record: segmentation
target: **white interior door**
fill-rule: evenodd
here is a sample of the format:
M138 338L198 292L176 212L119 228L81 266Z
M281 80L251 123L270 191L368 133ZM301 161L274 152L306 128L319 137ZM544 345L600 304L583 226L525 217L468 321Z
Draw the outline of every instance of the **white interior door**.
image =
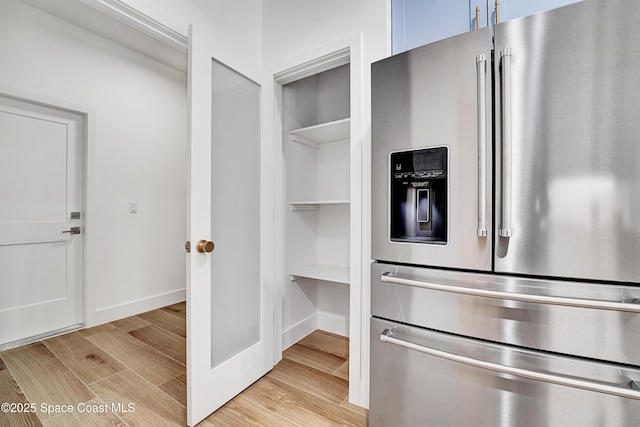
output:
M273 185L272 78L257 67L244 61L241 52L232 50L200 28L191 27L189 38L189 97L190 155L188 237L191 242L191 252L187 256L187 351L188 425L195 425L266 373L273 367ZM216 245L212 252L206 252L206 241Z
M83 318L83 235L68 233L74 226L79 234L82 230L83 200L83 116L76 114L6 97L0 95L0 346L82 324Z

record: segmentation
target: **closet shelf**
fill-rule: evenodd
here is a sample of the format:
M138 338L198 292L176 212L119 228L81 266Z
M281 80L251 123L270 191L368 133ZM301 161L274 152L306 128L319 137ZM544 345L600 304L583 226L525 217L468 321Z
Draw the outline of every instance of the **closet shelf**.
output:
M312 211L319 210L320 206L323 205L349 204L351 202L347 199L342 200L327 200L305 201L294 201L289 203L292 211Z
M320 144L342 140L350 138L350 118L348 118L289 131L291 141L306 145L318 149Z
M306 278L322 280L345 284L349 284L350 278L349 266L338 266L319 264L311 265L295 269L289 273L290 280L294 281L300 278Z

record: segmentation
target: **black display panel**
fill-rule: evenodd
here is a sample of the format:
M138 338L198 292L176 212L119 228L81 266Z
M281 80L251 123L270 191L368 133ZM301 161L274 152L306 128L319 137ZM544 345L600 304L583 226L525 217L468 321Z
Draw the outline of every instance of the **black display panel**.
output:
M448 147L442 147L390 153L390 241L401 242L443 244L447 242L448 174Z

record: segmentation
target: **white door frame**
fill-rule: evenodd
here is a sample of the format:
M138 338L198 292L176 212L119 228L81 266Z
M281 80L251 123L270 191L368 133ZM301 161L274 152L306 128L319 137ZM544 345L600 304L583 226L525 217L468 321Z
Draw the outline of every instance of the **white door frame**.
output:
M63 110L83 116L84 133L83 138L83 188L82 192L83 198L83 229L82 236L84 240L82 259L83 269L82 285L84 298L83 305L83 322L86 327L94 324L95 310L95 250L96 245L94 220L96 209L95 170L96 163L95 152L95 110L59 99L52 98L10 87L0 85L0 96L59 110Z
M363 271L369 268L368 256L363 254L363 235L361 225L363 221L363 143L364 139L363 124L363 60L362 33L358 32L282 63L268 71L274 75L275 84L274 112L274 151L279 154L275 156L274 172L276 177L274 200L275 204L275 243L276 293L275 297L274 362L282 360L282 302L284 294L284 287L287 283L288 273L285 268L284 252L285 248L284 236L285 230L283 222L285 216L284 205L285 196L284 191L282 154L282 85L346 64L350 64L350 117L351 121L350 134L350 252L349 353L349 402L368 407L368 377L362 377L362 366L368 366L369 328L368 288L363 285Z

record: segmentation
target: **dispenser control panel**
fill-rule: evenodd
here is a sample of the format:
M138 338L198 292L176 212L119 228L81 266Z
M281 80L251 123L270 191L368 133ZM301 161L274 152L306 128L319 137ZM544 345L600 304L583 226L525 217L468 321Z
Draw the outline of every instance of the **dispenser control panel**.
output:
M397 242L439 244L447 243L448 175L448 147L435 147L408 151L394 152L390 153L390 230L390 240Z

